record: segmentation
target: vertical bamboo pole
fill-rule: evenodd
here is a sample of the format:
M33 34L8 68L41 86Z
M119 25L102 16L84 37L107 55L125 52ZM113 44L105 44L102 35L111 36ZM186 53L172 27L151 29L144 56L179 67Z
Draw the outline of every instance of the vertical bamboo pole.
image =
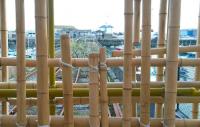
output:
M199 105L198 103L193 103L192 113L193 119L197 119L198 118L199 108L198 109ZM198 30L197 41L197 45L200 45L200 9L199 7L199 11L198 24ZM197 66L195 72L195 79L196 81L200 81L200 66ZM197 52L197 56L195 57L200 58L200 52Z
M140 125L142 127L150 126L150 122L149 118L150 112L150 57L151 39L151 0L143 0L142 5L142 41L141 60L141 83L140 88L141 86L140 95L140 102L141 106Z
M25 24L24 7L24 0L16 0L16 31L17 53L17 124L22 127L25 127L26 125L26 87L25 70Z
M101 111L101 126L104 127L109 127L108 111L108 102L107 87L107 70L106 61L105 48L101 48L100 51L100 73L99 71L100 75L100 95Z
M98 82L99 80L98 69L99 55L95 53L89 55L89 64L90 68L89 75L89 106L90 114L89 112L90 117L89 119L90 127L100 127L99 112L99 82Z
M63 87L64 105L64 127L74 127L73 110L73 89L72 82L73 84L72 77L72 67L70 66L63 66L62 73ZM61 38L61 40L62 62L71 65L72 63L71 56L70 43L70 39L68 35L62 35Z
M141 13L140 15L141 4L141 0L134 0L134 25L133 29L134 27L133 32L133 41L134 45L139 43L140 41L140 17Z
M165 47L165 39L166 23L167 7L167 0L161 0L160 3L159 21L159 33L158 40L157 44L158 42L158 47L161 48ZM157 81L163 81L163 67L157 67L157 78L156 76ZM162 108L162 103L158 103L160 104L155 104L157 105L156 108L156 117L159 118L161 117L162 111L160 108ZM158 54L158 58L163 58L164 56L164 54Z
M140 36L140 12L141 0L134 0L134 16L133 31L133 45L136 46L136 44L139 44L140 38L139 40ZM136 117L137 113L137 104L133 99L133 104L132 109L133 107L132 111L133 113L133 117ZM133 71L131 72L133 73L132 76L132 80L135 81L136 79L135 74L136 70L134 69L136 69L134 65L132 68Z
M55 48L54 41L54 0L48 0L48 30L49 30L48 34L49 40L48 38L49 42L49 56L50 58L54 58L55 56L55 50L54 46ZM49 76L50 86L53 87L55 86L55 72L53 67L49 69L49 74L50 74Z
M8 53L8 45L7 30L6 12L6 0L0 0L0 21L1 19L0 23L2 24L0 24L1 40L1 51L2 57L7 57ZM7 81L8 79L8 73L7 66L2 66L2 81ZM8 106L8 102L4 101L2 103L2 114L8 114L9 110L8 112L9 109Z
M49 56L50 58L54 58L55 56L55 52L54 37L54 0L47 0L47 4L48 16L47 15L48 19L48 36L49 46L48 44L49 48ZM55 72L54 67L50 67L49 70L49 81L50 87L54 87L55 85ZM55 115L55 108L56 110L55 106L57 106L53 103L52 103L50 105L50 113L51 115ZM49 98L51 99L51 102L53 102L53 100L52 99L54 98Z
M49 126L49 103L48 78L48 55L47 36L47 11L46 6L47 8L46 0L35 0L35 9L36 27L36 35L37 53L37 68L38 72L37 77L37 93L38 103L37 101L38 107L38 125L41 126Z
M177 77L178 61L179 43L179 39L180 21L180 16L181 4L181 0L169 0L169 17L168 22L169 20L168 27L167 48L166 68L166 79L165 92L165 96L164 107L165 105L164 114L164 126L167 127L175 127L175 106L176 102L177 86Z
M132 35L133 29L132 31L133 21L133 0L125 0L125 5L124 9L125 15L124 13L125 19L125 27L124 40L125 44L124 49L124 73L123 78L124 76L123 93L123 124L122 122L123 127L131 127L131 122L130 118L132 115L132 97L131 95L132 87L131 83L132 79L132 61L131 63L132 55L132 39L133 33Z

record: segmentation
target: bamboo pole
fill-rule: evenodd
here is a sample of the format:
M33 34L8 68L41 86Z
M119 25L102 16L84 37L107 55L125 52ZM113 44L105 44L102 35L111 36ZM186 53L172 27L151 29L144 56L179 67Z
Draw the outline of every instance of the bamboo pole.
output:
M54 58L55 56L55 52L54 37L54 0L47 0L47 7L48 5L47 9L48 13L47 18L48 16L47 20L48 18L48 37L49 45L48 43L49 58ZM55 85L55 72L54 67L50 67L49 70L49 83L50 87L54 87ZM50 113L51 115L55 115L55 110L56 108L54 104L50 104Z
M49 36L48 34L49 40L48 38L49 42L49 56L50 58L54 58L55 56L55 52L54 37L54 0L48 0L48 22L49 34L48 32ZM49 70L49 78L50 86L53 87L54 87L55 83L55 71L53 67L50 67Z
M158 47L161 48L165 47L165 39L166 27L166 23L167 7L167 0L161 0L160 3L159 21L159 33L158 40L157 44L158 42ZM156 77L157 81L163 81L164 72L163 71L163 67L157 67L157 75ZM156 116L157 118L161 118L162 110L162 103L157 103L156 106ZM158 58L164 58L164 54L158 54Z
M8 44L7 29L6 13L6 1L4 0L0 0L0 21L1 25L0 23L1 40L1 51L2 57L7 57L8 53L7 55L8 51ZM2 66L2 78L1 76L2 81L7 81L8 79L8 70L6 66ZM10 105L5 101L3 101L2 104L2 114L8 114L9 110L8 106Z
M48 63L47 36L47 14L46 10L47 3L46 5L46 0L35 0L35 9L36 27L36 34L37 52L37 79L38 87L37 85L38 108L38 125L41 126L49 126L49 103L48 78Z
M169 0L169 17L168 30L167 49L167 54L166 73L166 78L165 95L165 99L164 106L165 104L164 117L164 126L170 127L174 127L175 125L175 106L176 102L177 84L176 86L177 81L177 77L178 59L179 36L180 24L180 15L181 1L179 0Z
M192 108L192 118L194 119L198 119L199 109L199 104L197 103L193 103ZM199 7L199 11L198 24L198 33L197 36L198 34L197 39L197 46L200 45L200 9ZM195 79L196 81L200 81L200 66L196 66L195 73ZM200 58L200 52L197 52L197 56L195 57Z
M149 118L150 112L150 78L150 57L151 39L151 0L143 0L142 5L142 41L141 60L141 81L140 88L141 86L140 97L140 103L141 107L140 116L140 127L144 127L149 126L150 122Z
M177 96L181 96L188 97L186 96L193 97L199 97L200 95L200 91L195 89L196 88L178 88L177 95ZM16 89L0 89L0 97L3 98L16 98ZM89 95L89 88L74 88L73 91L73 97L88 97ZM123 97L123 88L108 88L107 91L109 93L107 93L109 97ZM49 97L53 98L58 97L63 97L63 92L62 88L53 88L49 89ZM151 88L150 91L150 95L156 97L164 97L164 88ZM28 89L26 90L27 96L27 98L36 97L37 97L37 90L35 89ZM136 96L136 97L140 96L140 88L132 88L131 91L131 96ZM98 95L100 94L98 93L94 93ZM196 101L199 102L199 101L200 100Z
M71 57L70 43L70 39L68 35L62 35L61 38L61 42L62 58L62 62L70 66L67 66L63 65L62 73L63 87L64 105L64 127L74 127L73 110L73 101L72 97L73 97L72 75L72 67L70 65L72 64Z
M179 66L200 66L200 58L194 59L179 58L178 61ZM116 67L123 66L123 62L124 62L123 58L115 58L111 57L106 59L106 65L109 67ZM88 67L88 59L84 58L72 58L72 65L75 67ZM16 58L7 58L1 57L0 60L0 65L7 66L16 66ZM164 58L151 58L151 66L166 66L166 59ZM54 59L49 58L48 61L48 66L51 67L60 67L61 64L60 59L61 58L52 58ZM36 67L36 60L26 60L26 67ZM132 64L134 64L136 66L141 66L141 58L132 58Z
M189 119L191 120L183 119L177 119L176 122L176 127L186 127L190 126L195 127L199 127L200 125L200 124L199 120ZM16 116L2 116L4 115L0 116L0 121L2 125L2 127L15 127ZM87 117L76 117L75 120L75 127L89 127L89 118ZM61 116L51 116L51 124L50 122L51 127L63 127L64 118ZM118 118L112 117L110 117L109 120L109 127L120 127L122 123L122 118L116 117ZM30 127L37 127L37 116L28 116L27 120ZM163 127L162 123L162 119L152 119L151 122L151 127ZM130 127L139 127L139 118L133 118L132 116L131 120L132 126Z
M158 43L158 47L161 48L165 47L165 39L166 23L167 7L167 0L161 0L160 5L160 11L159 16L160 14L159 19L159 30ZM158 67L157 70L157 81L162 81L163 79L163 67ZM162 58L165 56L162 54L158 54L158 58Z
M89 117L90 115L89 121L90 127L100 127L99 112L99 81L98 83L99 79L98 70L99 54L96 54L94 53L89 55L89 63L88 63L90 68L89 75Z
M105 127L109 127L108 114L108 103L107 88L107 67L105 63L106 63L106 61L105 48L101 48L100 51L99 57L100 61L100 72L99 70L100 76L100 95L101 111L101 126Z
M177 83L177 87L180 88L190 88L192 87L198 90L200 89L200 81L178 81ZM0 89L16 89L17 82L0 82ZM107 87L110 88L122 88L123 82L107 82ZM160 82L156 81L154 82L150 82L150 87L153 88L160 88L165 87L165 82ZM37 83L33 81L30 81L26 82L26 88L29 89L36 89L37 85ZM87 88L89 87L88 83L73 83L73 88ZM53 88L63 88L63 82L59 81L56 81L55 87ZM132 87L135 88L139 88L141 82L132 82Z
M25 24L24 7L24 0L16 0L16 27L17 41L16 39L17 45L17 125L19 125L21 127L25 127L26 125L26 87L25 70L25 33Z
M133 44L135 47L138 43L139 45L140 39L140 12L141 0L134 0L134 16L133 31ZM133 116L136 117L137 113L137 103L133 100L132 108ZM131 73L133 73L132 75L132 79L133 81L137 80L135 78L136 75L135 74L136 70L134 69L136 69L134 65L132 68L133 72ZM133 54L135 58L135 54L133 52Z
M132 65L131 61L132 57L132 35L133 29L132 31L133 21L133 0L125 0L124 12L126 13L124 15L125 19L125 23L124 42L125 42L124 46L124 64L123 62L124 69L123 67L124 71L123 76L124 80L123 89L123 119L122 126L125 127L131 127L131 122L130 118L132 115L132 105L131 92L132 84L131 86L132 76Z
M189 46L185 46L179 47L179 53L192 52L200 52L200 46L198 45L199 46L193 45ZM166 54L166 47L162 47L164 48L152 48L151 51L151 55L164 54ZM112 52L112 57L118 57L123 55L123 51L116 50ZM141 56L141 49L136 49L132 51L135 56Z

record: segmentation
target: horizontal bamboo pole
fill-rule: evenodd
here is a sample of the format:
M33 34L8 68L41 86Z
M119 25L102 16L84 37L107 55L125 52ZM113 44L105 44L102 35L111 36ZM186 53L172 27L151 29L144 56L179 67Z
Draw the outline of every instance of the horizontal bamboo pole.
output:
M200 101L200 100L199 96L178 96L176 102L179 103L199 103ZM75 105L78 104L88 104L89 102L89 97L73 97L73 102ZM113 96L109 97L108 98L108 102L109 104L118 103L122 103L122 98L121 96L115 97L111 97ZM164 102L164 98L160 96L151 96L150 98L150 102L153 103L159 103L159 104ZM37 105L37 98L27 98L26 101L28 106L32 106ZM51 102L49 103L60 104L64 104L63 97L57 97ZM16 98L8 98L7 101L8 102L12 105L15 105L16 103ZM140 102L139 96L133 96L132 99L133 100L137 103L141 103Z
M176 119L176 127L198 127L200 126L200 122L199 120L191 119ZM16 116L8 116L2 115L1 117L0 115L0 120L2 127L16 127ZM74 120L74 127L89 127L89 118L87 117L76 117ZM50 119L51 119L50 124L51 127L63 127L64 119L63 121L63 116L51 116ZM116 117L110 117L109 120L109 127L121 127L122 122L122 118ZM30 127L37 127L37 116L28 116L27 119L27 123L29 126ZM151 119L150 122L150 126L153 127L163 127L162 120L163 119ZM131 117L131 127L138 127L140 126L139 122L139 118L137 118Z
M179 88L177 91L177 96L200 96L200 91L199 91L194 88ZM73 91L73 97L88 97L89 95L89 88L74 88ZM8 97L8 98L12 97L16 97L16 90L14 89L0 89L0 98L3 98ZM49 97L52 98L59 97L63 97L62 89L60 88L53 88L49 89ZM114 96L112 97L118 96L122 96L122 89L124 88L108 88L108 96ZM153 96L163 96L164 98L164 88L151 88L150 91L150 95ZM37 90L35 89L28 89L26 90L27 94L27 98L32 97L36 97L37 93ZM132 88L131 95L134 96L139 96L140 94L140 88Z
M179 47L179 53L194 52L200 52L200 45L195 46L197 45L193 46L187 46ZM166 54L166 47L162 48L151 48L151 55L164 54ZM112 52L112 57L118 57L123 55L123 50L116 50ZM132 51L135 56L141 56L141 49L136 49Z
M185 59L179 58L178 62L179 64L179 66L200 66L200 58L194 59ZM109 67L114 67L123 66L123 58L107 58L106 61L106 65ZM86 58L73 58L72 61L72 65L75 67L88 67L88 59ZM3 66L16 66L16 58L11 58L1 57L0 60L0 65ZM151 58L151 66L166 66L166 59L164 58ZM61 67L61 60L59 58L55 58L53 59L49 58L48 61L48 66L51 67ZM29 67L36 67L36 60L26 60L26 66ZM132 58L132 64L137 65L135 66L140 66L141 64L141 58Z
M200 81L178 81L177 84L178 88L188 88L193 87L197 89L200 89ZM0 89L16 89L17 82L0 82ZM157 81L153 82L150 82L150 87L153 88L158 88L165 87L165 82L161 81ZM108 88L122 88L123 82L108 82L107 85ZM37 85L37 83L33 81L30 81L26 82L26 88L29 89L36 89ZM89 86L89 84L87 83L73 83L73 88L88 88ZM53 88L62 88L62 83L63 85L62 81L56 81L55 87ZM140 82L132 82L132 87L137 88L141 87L140 86Z

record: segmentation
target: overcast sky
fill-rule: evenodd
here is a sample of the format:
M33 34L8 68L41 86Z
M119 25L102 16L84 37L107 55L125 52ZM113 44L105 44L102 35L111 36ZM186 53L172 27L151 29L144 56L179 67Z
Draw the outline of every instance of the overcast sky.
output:
M124 19L124 15L123 17L124 11L124 0L55 0L55 25L72 25L80 29L96 29L100 26L104 24L110 24L114 27L114 31L122 31L123 33ZM198 17L199 7L199 0L181 0L182 1L181 16L181 28L197 28ZM34 0L25 0L25 4L26 30L34 30L35 26L34 11ZM7 4L7 13L8 29L11 30L15 30L15 0L6 0ZM157 32L158 26L158 16L159 10L160 0L152 0L152 29Z

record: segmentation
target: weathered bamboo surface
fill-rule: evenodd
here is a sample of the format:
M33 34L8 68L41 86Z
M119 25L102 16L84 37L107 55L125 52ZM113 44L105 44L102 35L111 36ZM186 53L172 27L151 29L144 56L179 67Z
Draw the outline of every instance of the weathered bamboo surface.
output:
M48 55L47 32L47 5L46 0L35 0L35 12L36 30L37 35L36 33L37 57L37 84L38 82L37 88L37 92L38 104L37 102L38 108L38 125L41 126L49 126L49 94L48 87L49 89L48 80Z
M177 79L178 61L179 40L180 22L180 17L181 5L181 1L179 0L169 0L169 11L168 28L167 47L167 54L166 71L166 75L165 79L166 83L165 90L164 115L164 126L169 127L175 127L175 107L176 103L177 87Z
M17 125L22 126L20 127L25 127L26 125L26 84L25 73L26 75L25 68L25 31L25 19L24 4L24 0L16 0L16 26L17 44Z
M62 58L63 65L62 68L62 73L63 87L64 105L64 127L74 127L73 110L73 101L72 96L73 98L73 94L72 77L73 79L72 72L72 66L70 66L72 62L71 61L71 56L70 43L70 39L68 35L62 35L61 40Z
M132 66L133 66L131 62L132 56L132 47L133 47L132 43L133 37L132 38L133 32L133 0L125 0L124 3L124 16L125 20L124 27L124 53L123 74L123 82L124 80L123 89L123 109L123 119L122 126L125 127L131 127L131 122L130 118L132 115L132 108L131 91L132 86L131 83L133 74L132 73Z

